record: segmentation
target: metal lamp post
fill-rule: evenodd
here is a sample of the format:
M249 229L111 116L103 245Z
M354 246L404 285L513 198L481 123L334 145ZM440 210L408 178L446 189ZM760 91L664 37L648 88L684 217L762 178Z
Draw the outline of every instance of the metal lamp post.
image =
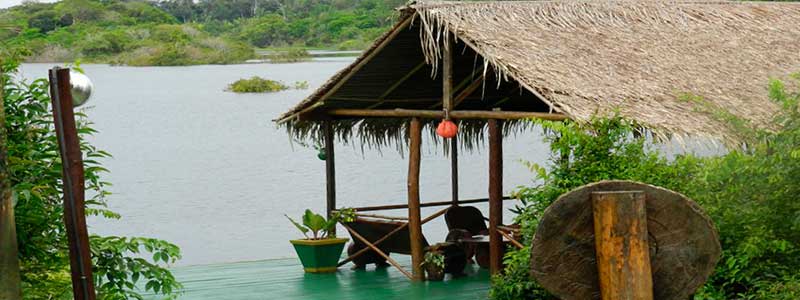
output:
M62 171L64 199L64 219L69 245L70 263L74 300L92 300L96 298L93 280L87 228L85 214L84 168L73 108L87 102L91 96L93 86L89 78L80 73L72 72L68 69L55 67L49 71L51 101L53 110L55 128L62 161Z

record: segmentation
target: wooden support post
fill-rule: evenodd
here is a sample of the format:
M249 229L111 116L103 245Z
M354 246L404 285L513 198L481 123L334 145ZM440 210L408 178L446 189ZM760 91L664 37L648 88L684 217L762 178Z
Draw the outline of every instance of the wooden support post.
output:
M502 132L502 126L501 121L494 119L488 120L489 142L489 217L490 257L490 274L498 274L502 269L503 243L498 227L502 225L503 193L502 195L503 183Z
M324 121L324 130L325 138L324 144L326 157L326 200L327 204L326 207L327 217L330 218L332 211L336 210L336 194L335 171L335 162L334 139L334 133L332 121ZM334 227L331 233L334 235L336 234L336 228Z
M452 205L457 207L459 200L459 189L458 184L459 180L458 163L458 147L457 136L450 139L451 163L451 179Z
M648 241L647 220L645 205L645 193L641 191L620 191L618 192L592 192L592 199L596 252L596 258L602 298L604 300L653 300L653 290Z
M0 130L0 299L17 300L22 299L21 294L21 281L18 256L18 250L14 212L14 204L11 195L11 186L7 164L6 133L3 126ZM0 69L0 99L3 99L3 92L4 82L2 82L3 69ZM4 124L5 119L4 106L0 104L0 124Z
M74 300L94 300L96 296L93 282L89 243L85 215L84 168L73 108L73 100L71 94L69 69L53 68L49 73L51 96L56 134L59 142L60 155L62 160L65 225L68 239Z
M419 118L412 118L410 122L409 134L410 138L409 153L408 188L408 206L409 232L411 249L413 281L421 281L425 278L421 264L423 261L423 250L421 220L420 205L419 182L421 154L421 123Z
M453 98L453 51L454 46L452 38L448 36L444 42L443 53L443 58L442 60L443 64L442 68L443 82L443 108L446 113L452 110Z

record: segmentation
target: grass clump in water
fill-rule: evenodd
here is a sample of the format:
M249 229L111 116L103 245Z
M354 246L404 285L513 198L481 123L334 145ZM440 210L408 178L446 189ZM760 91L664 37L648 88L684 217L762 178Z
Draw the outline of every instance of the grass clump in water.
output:
M291 49L283 51L276 51L265 56L269 59L270 63L294 63L307 61L311 60L312 57L309 52L304 49Z
M308 88L308 81L299 81L290 86L282 82L263 78L256 76L254 76L248 79L241 79L230 84L226 90L237 93L263 93L276 92L291 89L304 89Z

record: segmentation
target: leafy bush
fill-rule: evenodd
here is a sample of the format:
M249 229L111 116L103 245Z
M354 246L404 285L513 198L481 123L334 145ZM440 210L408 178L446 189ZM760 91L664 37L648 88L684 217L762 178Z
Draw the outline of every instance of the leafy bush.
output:
M800 203L795 200L800 191L797 179L800 175L800 97L797 91L789 92L782 82L772 81L769 96L783 108L774 121L776 131L758 130L741 120L735 122L748 128L749 142L747 148L733 150L721 157L702 158L686 155L668 161L647 147L644 140L635 138L636 126L618 118L595 120L589 124L539 122L546 130L546 139L552 144L548 170L536 164L528 164L541 184L531 187L521 187L515 192L524 204L516 209L519 214L516 219L522 226L526 245L530 243L544 209L563 193L584 184L606 179L629 179L657 185L683 193L698 202L711 217L718 229L723 250L722 258L710 280L696 295L695 299L797 299L800 292L798 281L800 274ZM503 273L494 277L490 295L492 299L547 299L551 297L530 276L529 248L508 252L505 258L507 266ZM731 115L709 110L710 115L727 118Z
M262 78L257 76L254 76L248 79L240 79L229 85L226 90L238 93L262 93L283 91L291 88L300 89L304 89L308 87L308 82L302 81L295 82L291 87L281 82Z
M7 133L7 156L13 194L16 198L15 213L24 294L31 299L61 299L71 297L67 243L63 220L63 210L61 192L61 163L49 105L50 101L47 91L49 86L45 79L39 79L29 83L14 81L11 76L18 66L16 59L19 55L2 52L0 67L7 72L0 80L4 90L3 100L6 116L4 125ZM172 263L181 256L178 247L167 242L148 238L104 237L92 235L90 239L91 255L97 291L100 299L141 299L140 290L134 285L138 280L146 281L144 291L170 296L180 285L160 263ZM76 112L81 148L83 152L87 195L86 213L116 220L120 216L106 208L109 184L103 180L103 173L108 171L97 161L110 155L86 142L86 137L95 132L82 112ZM145 253L153 253L153 261L139 257Z

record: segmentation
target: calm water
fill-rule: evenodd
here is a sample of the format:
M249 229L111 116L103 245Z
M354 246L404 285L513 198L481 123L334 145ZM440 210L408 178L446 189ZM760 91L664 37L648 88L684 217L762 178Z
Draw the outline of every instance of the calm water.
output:
M90 219L90 233L157 237L176 243L182 248L184 257L179 264L188 265L240 261L295 256L288 240L300 235L282 215L299 216L306 207L322 213L325 207L324 162L316 159L316 151L291 144L289 136L270 121L309 94L335 72L348 64L352 58L333 58L306 63L176 67L114 67L103 65L84 65L85 72L93 79L96 89L88 113L99 131L93 143L115 155L104 162L111 172L106 178L113 183L110 208L120 213L123 220ZM360 145L338 145L336 154L338 202L340 206L356 206L405 203L407 162L393 149L361 152ZM534 131L505 140L505 192L519 185L531 183L532 175L518 160L545 161L546 147ZM449 161L429 140L423 154L421 182L422 201L449 200ZM465 198L481 198L487 195L488 152L484 148L474 153L461 153L460 176L461 195ZM252 95L224 92L225 85L239 78L258 76L289 82L308 80L311 89ZM445 228L443 218L424 225L425 236L432 242L444 240ZM25 64L22 69L26 78L45 77L50 64ZM432 213L435 209L424 209L423 215ZM479 206L487 214L487 207Z

